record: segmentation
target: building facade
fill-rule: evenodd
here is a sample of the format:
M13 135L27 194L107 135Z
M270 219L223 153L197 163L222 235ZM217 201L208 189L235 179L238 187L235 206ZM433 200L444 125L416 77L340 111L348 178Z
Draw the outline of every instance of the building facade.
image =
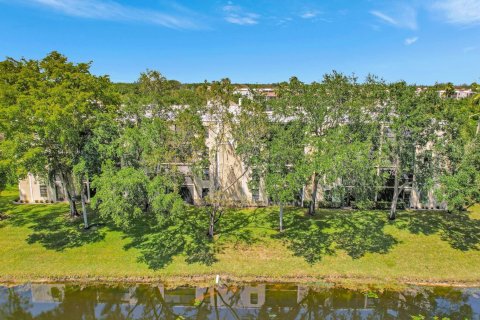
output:
M207 196L215 190L223 190L230 205L242 207L247 206L266 206L271 204L265 190L263 181L260 181L258 189L252 189L249 184L251 173L242 160L236 153L233 138L228 133L219 141L219 133L223 124L212 116L204 115L202 119L205 130L205 144L209 153L210 166L203 169L201 174L193 174L189 163L180 163L174 164L185 176L185 180L180 192L185 201L193 205L203 205ZM67 201L65 189L59 178L51 181L45 181L29 173L26 178L19 181L20 202L27 203L46 203ZM446 209L446 203L440 203L435 199L433 190L422 193L412 185L404 188L399 197L405 208L416 209ZM342 185L342 181L338 181L337 185L325 186L319 182L316 202L321 205L328 203L349 207L355 201L347 196L343 199L332 199L331 192L337 186ZM253 96L250 90L246 88L238 88L235 93L241 97L237 103L230 103L229 110L233 115L240 110L242 99L249 99ZM387 182L379 192L375 200L386 202L390 201L393 194L393 186ZM294 204L302 205L307 201L311 200L311 194L312 184L306 184L298 193L298 201ZM271 88L263 88L258 90L268 99L275 99L275 90ZM463 98L473 94L471 90L467 92L457 90L458 98ZM87 199L90 200L91 192L89 185ZM383 168L384 171L392 168ZM347 191L349 187L344 186Z

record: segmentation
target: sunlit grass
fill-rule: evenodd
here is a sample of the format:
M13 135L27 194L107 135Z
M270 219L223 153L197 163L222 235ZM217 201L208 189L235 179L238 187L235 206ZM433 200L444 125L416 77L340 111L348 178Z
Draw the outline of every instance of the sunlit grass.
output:
M434 283L474 283L480 281L480 206L473 207L469 215L434 212L401 212L396 222L388 221L386 213L379 211L364 211L320 210L314 219L307 217L302 209L289 209L285 215L286 231L280 235L277 229L278 210L274 208L248 209L229 212L220 222L214 244L209 242L197 221L202 215L192 209L185 217L192 222L188 237L205 245L190 249L190 254L197 253L201 262L207 250L217 260L210 265L199 262L189 263L187 253L172 254L171 260L154 261L164 250L176 245L175 239L166 234L147 248L143 237L150 230L139 228L134 232L123 232L106 225L100 225L87 231L82 230L82 219L72 220L68 217L68 208L66 204L44 205L15 205L10 202L19 195L14 187L0 195L0 211L9 217L0 223L0 281L23 281L85 279L114 280L173 280L187 281L194 279L213 281L214 275L219 274L238 280L315 281L324 279L342 282L357 281L371 283L427 282ZM102 222L92 216L92 222Z

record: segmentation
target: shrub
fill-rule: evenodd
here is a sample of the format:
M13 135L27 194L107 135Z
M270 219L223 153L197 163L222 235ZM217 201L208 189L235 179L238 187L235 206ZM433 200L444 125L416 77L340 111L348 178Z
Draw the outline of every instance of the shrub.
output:
M375 204L373 201L369 200L363 200L365 201L352 202L352 206L353 208L363 210L367 210L375 208Z

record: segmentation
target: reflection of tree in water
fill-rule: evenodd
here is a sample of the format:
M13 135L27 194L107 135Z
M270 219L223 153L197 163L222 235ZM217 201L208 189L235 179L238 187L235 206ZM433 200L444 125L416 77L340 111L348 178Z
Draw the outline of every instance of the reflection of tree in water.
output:
M207 319L211 318L218 319L224 319L226 315L222 315L220 308L227 310L229 319L240 319L236 307L240 300L240 295L243 288L232 286L214 286L206 289L197 305L197 315L194 319Z
M84 320L96 319L95 312L95 308L97 304L97 294L98 288L95 286L87 286L84 288L78 285L66 285L63 297L55 309L42 313L34 319L51 320L63 319Z
M142 306L142 313L139 319L177 319L180 317L173 310L173 306L169 305L165 300L159 288L158 287L140 286L136 288L134 296L137 301L135 305L130 309L125 319L130 319L133 313L138 307Z
M0 287L0 298L2 298L0 301L0 319L11 320L22 320L33 319L32 315L28 311L31 306L30 300L26 297L24 297L19 293L14 290L14 288L10 288L2 290ZM2 302L3 298L5 298L6 298L4 302Z
M336 289L274 285L250 286L216 286L208 288L179 288L164 291L162 286L141 285L133 287L119 285L115 286L94 286L66 285L63 292L54 292L55 287L49 289L52 300L49 304L57 303L52 309L33 316L36 303L31 300L32 294L20 287L4 289L0 288L0 319L16 320L29 319L55 320L60 319L86 320L95 319L195 319L199 320L214 319L389 319L409 319L413 316L422 315L428 318L472 319L476 317L470 304L468 292L457 289L414 287L402 292L365 293L343 289ZM251 301L251 293L256 294L255 303Z
M332 314L330 294L327 290L319 291L313 288L305 288L305 292L296 305L287 310L283 309L281 305L277 305L269 310L267 306L263 307L260 313L260 319L271 319L272 317L283 319L322 319Z
M430 317L436 316L440 318L447 317L451 319L472 319L473 315L473 311L471 307L468 303L468 295L465 293L455 289L438 287L440 288L416 288L410 292L401 293L397 293L397 300L399 304L399 315L405 317L410 317L413 315L423 315Z

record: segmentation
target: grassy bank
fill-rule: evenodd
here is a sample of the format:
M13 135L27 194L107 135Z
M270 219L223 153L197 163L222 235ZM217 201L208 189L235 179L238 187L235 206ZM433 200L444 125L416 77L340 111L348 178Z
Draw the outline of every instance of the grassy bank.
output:
M361 211L320 210L314 219L306 217L301 209L287 210L285 218L286 231L280 235L276 230L278 211L274 208L252 209L229 212L220 222L214 244L207 241L204 232L201 213L188 212L183 229L154 230L140 225L135 229L124 231L118 230L91 216L92 222L99 224L86 232L82 230L82 220L69 220L66 205L14 205L10 203L17 195L16 189L9 189L0 195L0 211L8 216L0 224L0 282L48 281L55 280L147 281L210 282L217 273L234 281L281 281L304 282L331 281L344 284L353 283L386 285L408 283L463 285L480 285L480 207L475 207L467 214L451 214L435 212L400 212L397 222L389 222L384 211Z

